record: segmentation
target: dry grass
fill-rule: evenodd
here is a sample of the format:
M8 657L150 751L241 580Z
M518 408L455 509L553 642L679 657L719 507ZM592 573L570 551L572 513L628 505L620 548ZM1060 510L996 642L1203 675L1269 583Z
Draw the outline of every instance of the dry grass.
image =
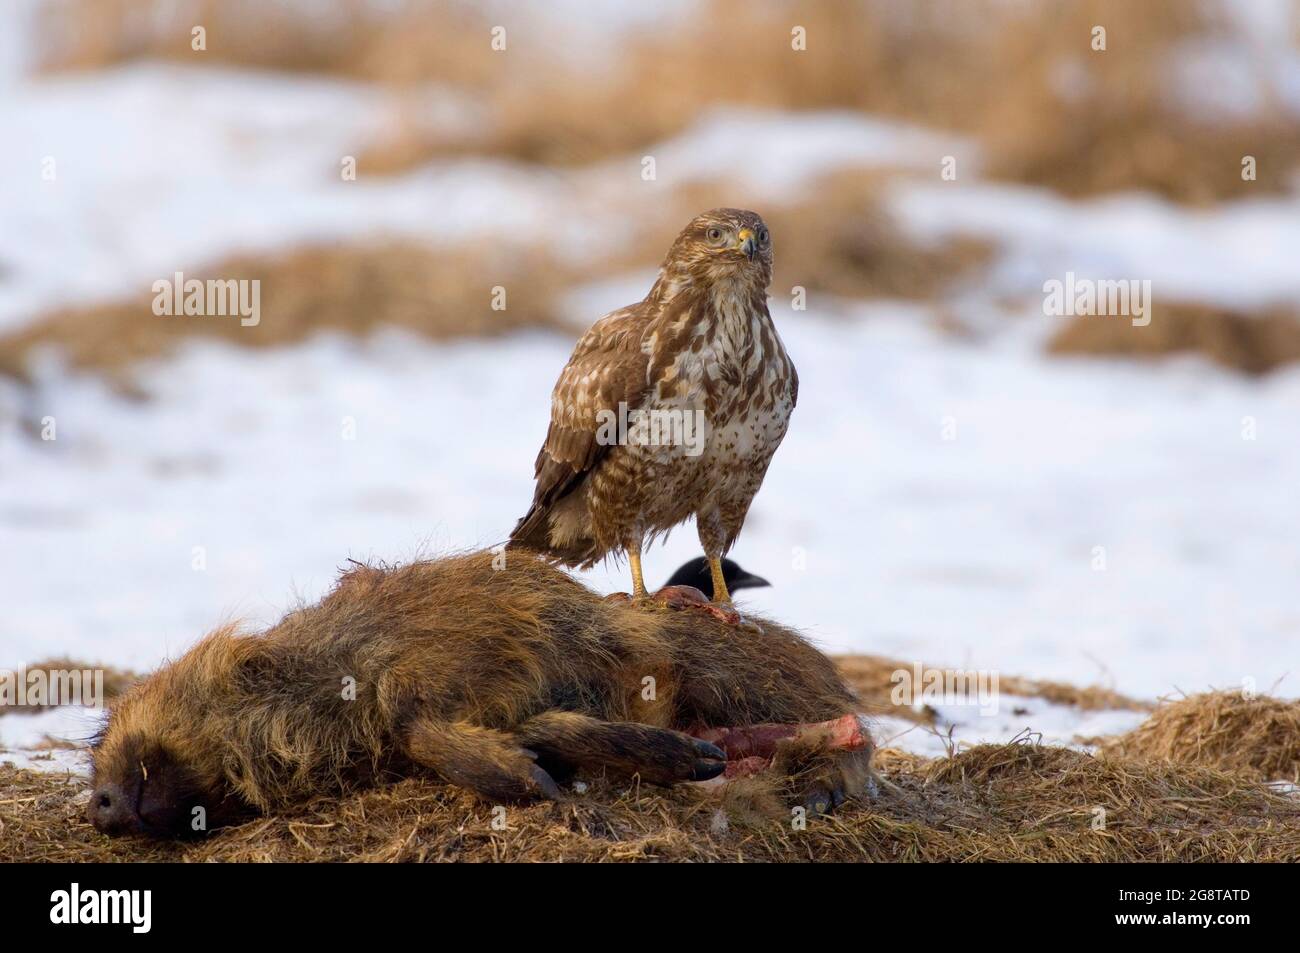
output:
M632 249L586 267L581 275L561 266L542 250L486 244L436 250L412 243L304 246L269 258L235 257L207 268L184 270L187 277L261 280L261 322L244 328L237 317L155 316L150 291L137 299L55 311L0 337L0 373L27 382L35 352L57 348L72 369L99 372L131 394L134 364L167 355L179 344L194 337L253 347L293 344L325 329L363 336L385 327L401 328L437 340L502 334L527 328L552 328L571 336L556 307L561 294L576 280L656 264L683 223L724 196L743 204L748 196L724 183L699 183L679 189L669 200L647 208ZM848 298L892 297L936 301L979 276L995 255L992 244L962 238L931 247L911 239L882 208L880 176L858 173L828 175L793 204L760 203L773 230L777 253L772 295L784 296L795 286ZM1300 360L1300 316L1283 306L1254 313L1176 301L1157 305L1149 325L1137 328L1125 317L1081 316L1062 327L1047 344L1049 354L1154 358L1178 354L1202 354L1222 366L1259 375ZM491 289L498 284L508 288L508 310L491 310Z
M741 789L724 796L614 784L598 779L568 803L508 808L506 831L493 830L491 807L455 788L415 779L338 801L319 800L290 815L264 818L189 845L111 839L99 834L80 818L88 792L83 780L0 767L0 854L13 861L737 861L1284 861L1300 856L1300 802L1241 776L1207 768L1094 757L1067 749L1011 744L985 745L932 761L890 750L880 752L879 769L894 786L867 802L852 804L830 818L809 820L806 831L791 830L790 815L754 811L752 793ZM1104 811L1105 828L1092 829L1099 808Z
M0 765L0 855L11 861L801 861L1293 861L1300 856L1300 799L1270 787L1266 780L1296 779L1300 764L1300 703L1219 693L1163 703L1145 725L1108 743L1102 756L1024 742L978 746L935 760L892 749L878 751L875 768L886 783L879 792L796 831L772 781L762 777L734 783L721 792L687 786L666 790L595 776L565 803L508 807L505 830L494 829L493 807L460 789L418 778L339 799L319 799L289 814L268 816L190 844L105 838L81 819L89 789L85 778ZM1090 707L1135 707L1139 704L1103 691L1014 679L1012 691ZM868 703L898 663L873 656L839 659L843 672Z
M1025 29L1006 31L997 53L1006 71L999 86L1004 95L990 99L976 127L989 151L989 175L1053 188L1074 197L1129 189L1147 189L1175 200L1197 204L1225 198L1287 191L1300 159L1300 130L1280 104L1278 91L1264 83L1266 102L1261 114L1238 119L1205 117L1172 102L1170 76L1174 53L1187 42L1222 36L1226 27L1212 5L1166 0L1133 4L1121 0L1059 0L1035 5ZM1106 27L1107 50L1094 52L1089 45L1094 25ZM1258 164L1256 181L1242 180L1242 157L1253 154Z
M992 243L971 237L958 237L936 245L923 245L904 231L888 212L883 201L889 181L880 174L847 171L822 177L795 203L775 205L764 215L772 229L776 251L773 293L781 293L796 285L848 298L892 297L925 300L937 300L962 282L979 280L980 273L990 265L996 252ZM728 194L724 185L712 189L713 195Z
M0 373L26 381L33 352L47 347L58 348L73 369L99 371L126 384L133 363L168 355L177 345L192 338L215 339L240 346L261 347L295 343L325 329L363 336L384 327L402 328L433 339L494 335L531 327L560 327L552 311L553 298L560 286L561 270L541 253L495 245L436 250L413 244L392 243L372 245L325 245L300 248L271 258L236 257L204 269L185 270L186 278L248 279L261 281L261 323L245 327L237 316L156 316L152 310L153 293L146 290L137 300L58 311L0 337ZM492 287L507 287L507 309L492 310Z
M488 42L488 25L471 4L430 0L410 0L383 8L369 0L333 0L326 6L294 0L55 0L45 8L42 66L47 70L93 70L141 58L164 59L194 65L222 64L243 67L329 74L358 79L392 82L441 81L476 85L492 81L501 71ZM206 31L204 51L192 48L192 30L198 25Z
M960 282L972 280L994 255L993 245L972 238L932 246L921 245L904 233L883 209L880 175L845 172L826 176L792 204L772 204L724 182L693 183L674 191L668 200L648 204L636 212L635 246L575 268L560 264L540 246L481 242L463 247L434 249L413 243L311 245L268 257L238 256L204 268L183 268L186 278L254 279L261 281L261 321L245 328L237 316L156 316L151 290L134 299L55 311L0 337L0 373L28 383L35 353L56 349L72 369L100 373L126 394L135 396L134 365L165 356L189 339L218 339L238 346L259 347L293 344L325 329L363 337L383 327L401 328L436 340L501 334L528 328L553 328L570 337L575 331L558 313L561 293L583 279L657 265L682 226L701 211L724 201L762 206L778 244L772 294L785 296L793 286L846 297L941 298ZM509 308L492 311L492 287L506 287Z
M850 108L972 134L987 149L987 174L1079 196L1143 188L1180 201L1199 204L1242 195L1287 191L1300 159L1300 130L1279 104L1276 90L1258 116L1201 120L1170 101L1169 64L1180 42L1221 33L1225 29L1200 6L1169 0L1133 4L1119 0L1052 0L1031 4L819 0L793 7L715 0L680 30L635 41L622 59L624 69L606 82L594 83L553 66L536 84L508 87L492 103L488 133L470 142L412 130L371 149L373 165L396 171L435 156L472 150L550 164L581 163L646 147L690 124L706 106L722 103L791 109ZM790 50L790 30L795 23L807 28L808 50ZM1108 29L1106 51L1090 50L1091 28L1099 23ZM1257 179L1242 180L1240 162L1246 154L1257 159Z
M701 211L721 204L758 209L773 232L774 271L770 294L785 297L793 286L846 298L898 298L936 301L964 282L978 280L981 271L993 262L995 245L969 236L934 244L922 244L904 230L889 213L885 200L890 180L886 171L844 170L823 175L789 201L780 201L732 181L697 181L680 186L668 198L637 210L636 245L603 265L604 270L614 272L658 263L682 227Z
M619 50L612 73L595 78L547 52L544 38L526 22L516 22L507 54L490 51L489 22L467 5L414 1L387 18L368 14L361 0L347 0L332 17L308 17L290 0L188 0L176 17L161 16L162 0L65 0L48 19L49 68L95 67L143 56L162 56L193 62L197 56L243 65L325 72L398 83L433 80L459 86L481 99L487 131L470 140L420 126L418 120L362 154L361 165L373 171L399 171L438 155L478 152L550 164L584 163L647 146L684 128L705 109L720 103L791 109L850 108L974 134L987 147L991 174L1079 195L1143 188L1189 203L1284 189L1300 158L1300 132L1266 84L1264 110L1252 118L1201 120L1170 102L1168 76L1173 55L1184 41L1223 35L1226 28L1206 5L1174 0L1052 0L1010 4L994 0L814 0L793 4L714 0L674 27L636 35ZM196 21L209 25L208 53L189 51L189 28ZM1248 153L1258 159L1258 181L1242 181L1240 161ZM1107 50L1095 53L1089 45L1094 24L1107 28ZM791 49L791 29L806 28L807 50Z
M1129 733L1107 741L1101 748L1108 755L1207 767L1265 781L1283 781L1300 785L1300 702L1280 700L1266 696L1245 697L1242 693L1225 691L1194 695L1160 705L1146 722Z
M34 671L57 672L72 672L97 671L102 672L103 684L103 695L101 701L106 704L125 692L140 676L134 672L110 666L82 662L65 657L57 657L30 663L24 667L29 676ZM32 714L47 710L44 706L22 705L0 705L0 716L8 714Z
M1048 343L1048 353L1063 355L1115 356L1154 358L1177 354L1200 354L1223 366L1252 374L1263 374L1300 359L1300 316L1288 309L1278 308L1251 313L1196 304L1173 302L1155 305L1148 326L1134 326L1126 316L1079 316L1061 328Z

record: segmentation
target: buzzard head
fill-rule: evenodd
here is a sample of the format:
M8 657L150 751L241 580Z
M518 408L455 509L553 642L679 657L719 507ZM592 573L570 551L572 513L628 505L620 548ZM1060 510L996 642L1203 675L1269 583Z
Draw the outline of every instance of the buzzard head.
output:
M726 282L766 289L771 279L772 257L771 235L761 216L752 211L732 208L717 208L699 215L686 226L669 250L663 265L664 274L691 278L698 283Z

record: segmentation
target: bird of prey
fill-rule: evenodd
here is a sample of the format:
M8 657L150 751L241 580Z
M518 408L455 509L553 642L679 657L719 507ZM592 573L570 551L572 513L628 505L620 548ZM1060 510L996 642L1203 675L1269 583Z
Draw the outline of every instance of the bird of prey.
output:
M553 390L549 430L535 463L536 486L532 506L514 528L509 546L530 548L561 564L586 568L611 555L628 555L634 600L647 599L641 564L642 547L693 515L709 566L715 603L731 603L720 559L736 540L773 455L785 435L798 392L798 377L768 311L766 289L771 280L772 246L769 230L758 213L722 207L701 214L688 224L671 246L645 299L602 317L581 338Z
M665 583L665 587L676 586L690 586L700 590L709 599L713 599L713 585L709 567L706 558L698 557L681 565ZM767 580L749 572L731 559L723 558L721 562L723 577L729 592L733 593L741 589L767 587L771 585Z

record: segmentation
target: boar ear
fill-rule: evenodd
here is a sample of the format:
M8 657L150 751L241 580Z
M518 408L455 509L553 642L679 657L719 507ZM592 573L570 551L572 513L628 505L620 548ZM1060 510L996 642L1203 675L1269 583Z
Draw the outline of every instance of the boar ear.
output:
M239 652L233 658L233 671L239 685L249 690L260 691L269 687L290 684L301 678L303 661L283 652L278 652L257 637L247 637L239 639Z
M261 640L254 636L240 635L236 625L232 624L215 630L197 644L189 653L173 664L177 670L183 668L185 678L194 680L199 685L219 690L223 686L242 683L260 683L263 678L267 655Z

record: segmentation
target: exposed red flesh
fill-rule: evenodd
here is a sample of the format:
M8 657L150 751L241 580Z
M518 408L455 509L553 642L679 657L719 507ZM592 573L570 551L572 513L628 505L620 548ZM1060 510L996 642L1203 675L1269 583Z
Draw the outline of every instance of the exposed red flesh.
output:
M687 610L702 611L729 625L739 625L741 620L738 612L728 604L711 602L698 588L684 585L664 586L649 597L653 600L659 602L668 608L679 611ZM628 593L612 593L604 597L605 601L626 603L632 601Z
M729 760L756 756L770 759L775 753L777 743L785 739L815 734L824 735L827 747L853 750L863 747L869 742L856 715L851 713L836 719L819 723L789 724L766 724L729 728L703 728L692 733L697 737L710 742L723 749Z
M738 727L702 728L690 732L696 737L716 745L727 755L727 765L722 776L705 784L714 784L756 774L767 768L775 755L778 743L786 739L817 736L827 748L849 750L861 749L870 743L856 714L851 713L836 719L818 723L788 724L765 724Z
M720 778L726 780L733 780L739 778L752 776L760 773L770 765L770 759L756 756L734 760L729 759L723 773Z
M702 591L694 587L685 585L664 586L651 597L674 610L694 610L707 612L723 622L732 625L738 625L740 621L739 613L729 604L716 603L709 600Z

